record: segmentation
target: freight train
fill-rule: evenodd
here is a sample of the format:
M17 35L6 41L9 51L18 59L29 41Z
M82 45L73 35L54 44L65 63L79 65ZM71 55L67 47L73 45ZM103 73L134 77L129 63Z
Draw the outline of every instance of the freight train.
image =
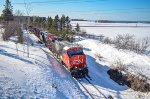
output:
M41 31L37 28L34 28L34 32L37 37L45 43L45 44L50 50L61 62L70 72L73 77L78 78L83 78L87 76L88 76L88 70L86 62L86 56L83 51L83 48L76 44L71 43L66 41L63 41L62 38L55 34L53 34L46 32Z

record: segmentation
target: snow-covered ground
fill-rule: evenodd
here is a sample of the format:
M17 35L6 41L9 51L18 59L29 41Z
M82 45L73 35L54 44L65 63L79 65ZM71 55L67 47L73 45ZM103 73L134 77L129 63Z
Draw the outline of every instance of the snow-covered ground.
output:
M30 42L34 43L35 45L31 47L32 46L29 47L30 51L29 59L27 56L27 47L24 45L18 44L18 52L16 49L16 44L13 42L6 42L0 41L0 99L20 99L18 98L25 99L68 99L83 99L87 98L76 83L70 76L70 74L55 60L51 54L47 54L40 49L41 47L37 45L33 35L32 36ZM42 48L47 49L47 48L42 47Z
M101 91L107 95L110 94L115 98L118 99L149 99L150 97L150 93L142 93L136 92L132 90L125 86L120 86L111 80L108 75L107 72L111 67L111 63L112 64L119 60L123 62L123 63L127 65L127 67L131 73L140 73L145 75L150 78L150 72L149 74L150 68L150 57L143 55L139 55L135 53L121 50L117 50L117 49L109 45L103 44L96 40L81 38L80 36L80 40L77 36L76 41L77 39L76 43L80 44L84 47L84 51L87 57L87 63L89 70L89 75L92 77L93 81L92 81ZM99 54L103 57L101 62L100 60L95 56ZM87 84L86 86L88 86Z
M144 37L150 37L150 24L142 23L97 23L93 22L79 21L73 21L70 23L74 26L76 26L76 25L78 22L80 26L90 26L88 27L81 27L81 30L85 30L87 33L88 34L99 35L97 36L102 35L103 35L107 37L114 38L116 35L121 34L129 34L133 35L138 39L140 39ZM94 26L103 26L101 27L92 27ZM125 27L119 27L121 26L127 26ZM141 27L135 27L137 26L143 26ZM108 27L111 26L113 27Z
M0 98L20 98L27 99L31 98L50 99L86 99L90 98L85 91L75 80L71 78L70 74L53 56L49 50L42 45L37 44L38 38L33 34L29 34L29 41L33 46L29 47L30 51L29 59L27 56L27 46L25 45L17 44L18 50L16 50L16 44L11 41L8 42L0 41L0 94ZM84 48L84 51L87 57L87 65L89 70L89 74L93 80L91 82L104 94L107 96L111 95L115 99L150 99L150 93L142 93L136 92L126 86L120 86L108 77L107 71L111 68L111 64L115 62L115 61L119 59L128 66L130 72L135 73L144 73L148 77L150 77L150 72L149 74L150 66L150 58L146 56L137 54L130 52L126 51L118 50L111 46L103 44L98 41L85 38L77 38L76 44L77 43L81 44ZM96 93L93 87L84 80L80 80L90 91L95 97L95 99L101 99L100 95ZM103 57L103 61L99 61L95 54L101 54ZM27 31L23 31L27 39L28 36ZM44 52L42 49L46 50L48 53Z

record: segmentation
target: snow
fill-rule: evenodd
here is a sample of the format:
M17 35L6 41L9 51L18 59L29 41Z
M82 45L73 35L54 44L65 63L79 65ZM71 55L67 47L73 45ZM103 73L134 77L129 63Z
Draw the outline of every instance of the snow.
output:
M31 45L32 44L38 46L39 45L38 42L40 41L33 33L29 33L29 31L23 30L24 35L25 39L25 41L29 41Z
M111 45L103 44L100 42L99 41L80 37L80 41L79 38L78 36L76 42L84 47L84 51L87 57L87 65L89 70L89 74L93 80L92 79L92 83L98 87L105 95L109 96L110 95L114 97L112 98L119 99L137 99L140 97L145 97L142 99L149 99L150 97L150 93L142 93L136 92L132 90L126 86L120 86L109 78L109 76L107 73L107 72L111 67L112 69L111 64L115 63L116 61L120 60L126 65L129 70L129 72L136 74L140 73L147 76L149 79L150 77L150 72L149 74L150 68L150 57L149 57L145 55L141 55L131 52L122 50L118 50L112 46ZM95 56L99 54L103 57L101 62L97 57ZM86 84L86 82L84 84L90 88L91 86Z
M12 41L6 42L0 41L0 74L0 98L19 98L28 99L32 98L43 99L88 99L90 98L86 91L82 87L78 82L71 78L70 74L53 56L51 52L50 52L48 48L44 47L44 44L38 44L39 39L33 34L31 34L24 30L24 35L26 39L24 40L29 41L30 45L29 50L30 55L27 58L27 43L22 45L23 44L16 44ZM150 57L145 55L141 55L128 51L118 50L111 45L103 44L99 41L85 38L81 37L76 37L76 42L84 47L84 51L87 57L87 65L89 70L89 74L92 79L91 81L102 93L108 97L110 95L115 99L150 99L150 93L144 93L136 92L126 86L120 86L108 77L107 71L111 68L111 64L115 63L117 60L121 60L125 64L126 64L129 71L136 74L141 73L145 75L150 78L150 72L149 74L150 66ZM97 99L101 99L102 97L88 82L81 78L81 81L85 86L93 95ZM102 62L95 56L99 54L103 56Z
M7 42L0 41L0 92L0 98L23 98L27 99L31 98L50 99L67 99L65 98L74 99L83 99L87 97L81 90L74 80L73 81L70 75L53 57L50 53L46 53L40 48L48 49L41 46L37 44L36 41L35 37L31 34L29 34L30 39L30 43L36 43L34 46L29 46L30 51L29 52L30 54L28 59L27 54L27 45L17 44L18 48L18 52L16 49L16 45L15 43L11 41ZM25 36L27 32L24 31Z
M146 37L150 37L150 27L84 27L80 28L83 29L88 33L86 34L91 34L99 36L99 35L103 35L107 37L109 37L113 39L115 37L119 34L123 34L121 35L128 34L133 35L138 39L140 39Z
M79 26L90 26L88 27L81 27L81 30L83 30L87 32L87 34L98 35L96 36L103 35L107 37L113 38L117 36L119 34L129 34L133 35L138 39L140 39L144 37L150 37L150 24L142 23L100 23L79 21L73 21L70 23L74 26L76 26L77 23L79 23ZM135 27L137 26L143 26L141 27ZM95 26L99 26L100 27L95 27Z

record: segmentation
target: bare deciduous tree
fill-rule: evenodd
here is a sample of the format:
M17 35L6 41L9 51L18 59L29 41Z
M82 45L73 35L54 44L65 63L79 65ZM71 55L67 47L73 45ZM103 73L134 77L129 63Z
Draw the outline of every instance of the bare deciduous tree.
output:
M143 40L136 40L134 37L134 35L125 34L127 35L117 35L114 41L114 43L116 47L116 48L120 49L124 49L136 52L136 53L140 53L141 54L146 52L144 51L148 50L146 49L150 47L150 38L147 37L142 39Z
M144 53L149 46L150 48L150 38L146 37L147 38L143 38L141 42L141 49L140 47L141 53Z
M106 37L107 38L104 38L103 42L106 44L112 44L113 42L110 38Z
M134 36L132 35L127 34L125 35L117 35L114 41L114 42L116 46L116 48L121 49L130 49L133 47L131 46L134 42Z

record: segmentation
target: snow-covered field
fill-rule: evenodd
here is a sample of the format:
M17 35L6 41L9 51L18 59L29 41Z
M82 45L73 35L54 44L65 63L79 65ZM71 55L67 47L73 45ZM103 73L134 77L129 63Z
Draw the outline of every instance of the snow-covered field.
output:
M138 39L140 39L144 37L150 37L150 24L142 23L97 23L93 22L79 21L73 21L70 23L74 26L76 26L77 23L79 23L79 26L90 26L88 27L81 27L81 30L85 30L87 33L88 34L96 35L100 36L98 35L103 35L107 37L114 38L116 35L121 34L129 34L133 35ZM102 26L100 27L92 27L94 26ZM143 27L138 27L138 26L142 26Z
M68 99L85 99L86 97L74 80L70 77L69 73L64 69L60 65L53 57L51 54L47 54L40 49L40 46L30 46L30 55L28 59L27 54L27 47L20 44L18 44L18 52L16 49L16 44L13 42L6 42L0 41L0 99ZM31 42L35 40L33 35L30 41L30 42L34 43L36 42Z
M150 77L150 57L143 55L139 55L135 53L127 51L119 50L110 45L100 43L99 41L80 37L80 40L77 36L76 41L77 39L76 43L80 44L84 47L84 51L87 57L87 63L89 70L89 75L92 77L93 81L101 91L107 95L110 94L115 98L118 99L150 99L150 93L142 93L136 92L125 86L120 86L112 81L109 77L107 73L107 72L111 67L112 69L111 64L117 63L115 62L119 60L122 61L126 66L127 69L128 67L129 72L136 74L140 73L147 76L149 79ZM99 54L103 57L101 62L97 57L95 56Z

